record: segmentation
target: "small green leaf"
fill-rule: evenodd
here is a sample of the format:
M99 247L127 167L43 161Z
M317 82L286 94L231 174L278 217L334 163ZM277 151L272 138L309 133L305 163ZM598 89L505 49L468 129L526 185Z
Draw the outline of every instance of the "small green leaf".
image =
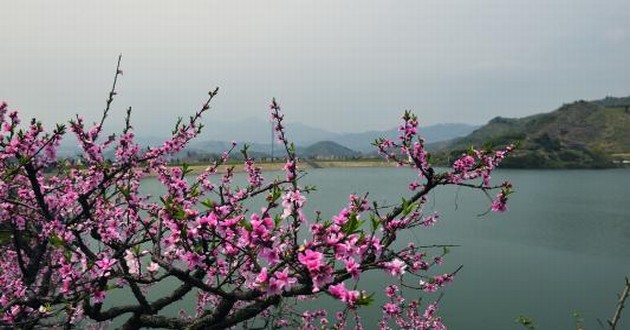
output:
M516 323L521 325L528 330L535 330L536 328L535 324L532 318L523 315L519 315L515 320L515 324Z
M309 192L309 193L317 190L317 187L314 185L306 185L304 189L304 191Z
M185 212L181 207L177 206L173 213L173 217L177 220L184 220L187 218Z
M190 165L186 163L183 163L181 167L182 171L182 177L190 173L193 170L190 167Z
M274 201L278 200L281 197L282 193L281 189L276 185L272 188L271 197L273 202Z
M359 220L356 214L354 214L354 213L350 215L349 219L342 227L342 232L344 232L344 234L349 235L357 232L364 222Z
M240 221L240 225L246 229L246 230L250 232L253 231L253 227L251 223L248 221L244 219Z
M67 261L71 261L72 259L72 254L70 250L65 250L64 252L64 256Z
M378 229L381 224L381 223L380 219L373 214L370 214L370 219L372 227L372 230L375 231Z
M54 234L50 237L49 241L52 246L59 248L59 247L63 247L64 243L64 241L62 238L55 234Z
M214 208L215 204L213 200L209 199L206 199L201 202L203 206L204 206L209 209Z
M360 306L367 306L371 305L374 301L374 293L367 295L366 296L364 292L363 291L357 301L357 305Z
M282 220L281 216L279 215L275 215L274 219L275 227L277 228L280 224Z
M409 203L405 198L401 198L401 206L403 210L406 209L409 204Z
M2 245L6 244L10 242L12 236L9 232L0 230L0 245Z
M119 191L125 198L125 199L129 199L130 197L130 190L131 189L127 188L121 186L119 186L117 187Z
M414 202L415 203L411 203L407 202L407 205L403 207L403 215L406 216L410 214L412 212L417 208L418 204Z

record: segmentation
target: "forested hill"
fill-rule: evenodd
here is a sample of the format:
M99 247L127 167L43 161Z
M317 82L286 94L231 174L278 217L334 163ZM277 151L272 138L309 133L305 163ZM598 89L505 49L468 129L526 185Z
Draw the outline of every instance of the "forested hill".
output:
M467 136L455 140L442 149L442 155L446 157L457 155L472 145L479 147L485 144L503 145L519 141L518 151L503 164L507 167L540 168L591 168L610 167L630 158L630 97L620 98L608 97L602 100L590 101L578 101L564 105L555 111L516 119L497 117Z

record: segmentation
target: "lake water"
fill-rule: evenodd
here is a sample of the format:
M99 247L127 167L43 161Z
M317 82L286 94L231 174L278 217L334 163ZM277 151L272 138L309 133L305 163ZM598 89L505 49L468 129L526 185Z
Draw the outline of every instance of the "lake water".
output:
M508 177L514 184L516 192L511 198L508 213L479 215L486 212L489 204L487 197L478 192L463 188L447 187L439 188L432 194L426 209L440 211L442 217L434 227L427 229L418 228L415 232L399 238L405 243L411 240L420 244L456 244L462 246L452 249L441 269L445 272L464 266L452 284L443 290L441 313L450 329L523 329L513 321L520 314L532 317L540 329L570 329L574 326L573 311L580 311L587 329L598 329L597 319L605 320L611 317L625 275L630 277L630 170L576 170L564 171L505 170L495 172L496 183ZM405 195L407 183L414 173L408 170L392 168L366 168L362 169L312 169L302 183L315 184L319 189L308 197L308 210L321 210L324 216L329 216L346 204L348 194L370 192L370 198L384 204L398 201ZM382 289L392 277L376 272L362 279L363 287L383 296ZM365 309L362 313L367 326L375 321L381 311ZM155 181L146 181L145 189L158 192ZM630 311L626 311L625 325L630 326ZM267 173L271 178L279 173Z

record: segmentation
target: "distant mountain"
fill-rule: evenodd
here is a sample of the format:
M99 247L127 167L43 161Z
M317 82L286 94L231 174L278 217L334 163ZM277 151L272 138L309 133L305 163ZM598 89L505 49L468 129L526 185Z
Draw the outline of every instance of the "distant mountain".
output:
M478 146L488 143L494 145L504 145L519 140L520 145L515 154L503 164L509 167L563 168L591 168L612 166L612 160L617 155L630 154L630 112L626 106L630 106L630 98L608 98L592 101L578 101L564 105L555 111L516 119L497 117L465 137L457 139L443 148L444 152L456 156L471 145Z
M367 154L375 149L370 145L376 138L383 137L393 139L397 138L398 134L397 128L381 131L371 131L359 133L335 133L324 129L312 127L298 122L285 124L288 138L298 146L307 146L320 141L334 141L348 148ZM243 121L233 122L223 122L207 123L200 140L227 141L232 139L245 143L255 142L262 144L270 144L271 134L271 123L256 118ZM430 143L448 140L467 135L479 126L460 124L439 124L420 128L421 135Z
M205 127L201 136L191 144L191 148L215 152L220 152L217 147L222 146L229 146L228 138L236 140L241 144L246 143L252 145L252 150L270 153L271 149L271 123L260 120L253 119L249 121L216 123ZM399 134L397 128L381 131L371 131L360 133L335 133L322 129L309 126L298 122L286 124L287 137L299 147L305 147L321 141L333 141L347 148L363 153L370 153L375 150L371 143L376 139L380 137L396 139ZM477 126L462 124L440 124L420 128L420 133L428 143L448 140L466 135L473 131ZM276 150L280 147L278 142L274 142Z
M244 143L250 144L250 151L260 154L271 154L271 123L260 119L252 118L251 119L231 122L227 121L207 121L200 137L193 140L184 153L178 156L186 158L188 154L201 155L219 154L231 147L231 140L239 142L239 150ZM367 154L372 153L376 150L371 144L376 138L383 137L396 140L399 133L397 128L380 131L371 131L359 133L336 133L297 122L285 124L287 137L298 147L298 154L307 147L322 141L332 142L356 152ZM441 124L420 128L420 133L428 143L444 141L463 136L473 131L477 126L462 124ZM69 134L62 143L59 153L65 156L73 156L81 152L73 135ZM138 136L135 141L143 147L161 145L167 138L166 132L159 132L165 134L164 136ZM274 140L274 155L281 155L281 145Z
M270 122L254 118L235 122L220 122L216 121L207 123L199 140L229 141L234 140L245 143L254 143L270 144L272 127ZM313 127L297 122L285 123L287 137L295 144L301 146L309 145L318 141L327 140L335 140L340 134L335 133L322 129Z
M370 131L362 133L355 133L340 135L335 141L351 149L365 153L373 152L375 149L371 144L378 138L396 139L399 134L397 127L383 131ZM450 140L459 137L465 136L469 134L479 126L470 125L453 123L455 124L439 124L419 128L419 134L424 137L427 144Z
M360 153L332 141L321 141L304 148L301 152L301 157L319 159L343 159L354 158L360 156Z

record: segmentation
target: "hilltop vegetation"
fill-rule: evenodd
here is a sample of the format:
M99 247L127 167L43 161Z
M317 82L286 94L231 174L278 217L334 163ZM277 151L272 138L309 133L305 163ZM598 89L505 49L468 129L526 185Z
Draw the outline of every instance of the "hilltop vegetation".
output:
M519 144L517 152L504 163L504 167L539 168L601 168L614 166L614 161L618 161L630 152L630 112L624 105L630 105L630 98L607 98L595 101L578 101L564 105L555 111L516 119L497 117L467 136L457 139L443 147L441 153L442 157L449 158L459 155L472 145L479 146L486 144L498 146L515 142Z

